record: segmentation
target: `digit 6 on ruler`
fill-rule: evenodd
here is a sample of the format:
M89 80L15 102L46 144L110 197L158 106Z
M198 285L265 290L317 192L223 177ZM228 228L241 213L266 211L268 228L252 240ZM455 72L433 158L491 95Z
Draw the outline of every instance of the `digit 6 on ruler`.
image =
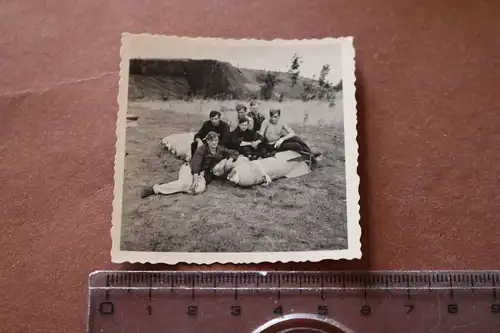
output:
M242 311L240 306L231 306L231 315L236 316L240 316Z
M495 332L500 325L500 303L497 299L497 286L500 282L500 271L469 271L325 272L162 272L100 271L91 274L89 280L88 333L107 332L163 332L167 326L170 332L241 332L264 333L282 331L296 327L303 327L325 332L364 332L368 330L426 332L439 322L439 330L444 332L463 327L469 332Z
M189 306L188 305L187 314L190 316L196 316L198 313L198 307L193 305Z

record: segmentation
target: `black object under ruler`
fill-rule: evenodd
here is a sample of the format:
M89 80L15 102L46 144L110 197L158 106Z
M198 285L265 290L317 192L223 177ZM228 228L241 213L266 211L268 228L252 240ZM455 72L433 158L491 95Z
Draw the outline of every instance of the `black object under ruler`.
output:
M352 272L242 271L192 271L182 272L160 271L98 271L90 274L87 333L190 332L265 333L348 332L352 333L373 332L500 332L500 289L500 271L394 271Z

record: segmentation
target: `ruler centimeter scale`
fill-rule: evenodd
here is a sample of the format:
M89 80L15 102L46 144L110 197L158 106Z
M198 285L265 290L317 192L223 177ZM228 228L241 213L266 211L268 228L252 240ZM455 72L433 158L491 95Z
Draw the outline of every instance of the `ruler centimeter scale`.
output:
M500 283L500 271L385 271L359 272L241 271L97 271L89 275L89 297L87 321L87 333L189 332L266 333L347 332L351 333L374 332L500 332Z

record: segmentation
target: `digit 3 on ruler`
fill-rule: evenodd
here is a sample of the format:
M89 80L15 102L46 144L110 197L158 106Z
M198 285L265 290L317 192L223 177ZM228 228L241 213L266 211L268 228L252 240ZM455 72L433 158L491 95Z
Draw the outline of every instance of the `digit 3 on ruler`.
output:
M278 332L442 332L500 332L500 304L497 300L497 287L500 283L500 271L414 271L342 272L147 272L121 271L99 271L91 274L89 280L88 333L107 332L133 333L142 332L239 332L265 333Z

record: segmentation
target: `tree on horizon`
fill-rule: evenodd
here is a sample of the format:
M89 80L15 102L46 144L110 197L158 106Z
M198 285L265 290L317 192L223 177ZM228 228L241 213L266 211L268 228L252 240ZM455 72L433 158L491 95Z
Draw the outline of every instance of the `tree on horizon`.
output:
M282 80L278 78L278 73L267 71L262 73L258 73L255 77L256 81L261 85L259 95L260 93L260 98L264 100L268 100L272 98L275 88L278 83L282 82Z
M288 71L289 76L292 82L292 87L296 85L300 74L300 65L302 62L301 58L295 53L292 58L290 68Z

